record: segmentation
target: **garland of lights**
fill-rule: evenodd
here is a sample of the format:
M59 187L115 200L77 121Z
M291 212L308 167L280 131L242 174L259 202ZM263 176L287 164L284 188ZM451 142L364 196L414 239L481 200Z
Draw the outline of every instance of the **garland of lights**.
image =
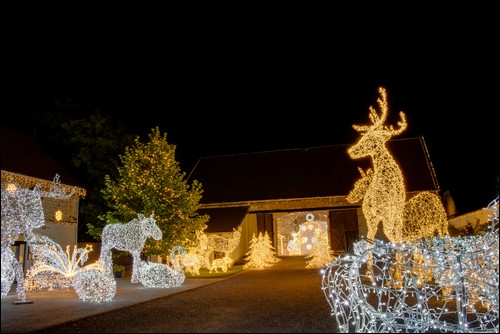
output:
M322 288L341 332L345 333L358 332L426 332L430 331L451 332L484 332L499 333L499 246L498 223L498 197L486 207L493 212L489 231L480 235L459 237L438 237L409 241L402 243L387 243L377 240L362 240L355 244L355 253L339 257L323 271ZM364 274L368 260L372 262L373 271L376 275Z
M249 251L246 255L248 261L243 267L243 269L255 269L260 270L264 269L273 265L281 260L275 256L275 252L270 238L266 230L264 234L260 232L257 238L254 233L250 242Z
M162 233L160 229L157 225L153 214L146 218L143 214L138 214L138 217L125 224L107 224L103 229L102 234L100 259L103 263L103 266L108 273L112 273L112 254L111 250L114 248L121 251L130 252L133 258L133 262L131 283L139 283L139 269L141 265L141 261L140 256L147 238L151 237L156 240L162 240Z

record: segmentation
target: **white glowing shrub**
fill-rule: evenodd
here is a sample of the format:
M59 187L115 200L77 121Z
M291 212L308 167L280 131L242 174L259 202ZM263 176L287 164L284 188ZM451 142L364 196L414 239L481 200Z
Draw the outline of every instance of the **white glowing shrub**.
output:
M112 300L116 293L116 282L113 276L103 270L96 269L82 270L75 276L73 285L80 299L84 301L97 302L104 302Z
M263 233L259 233L257 238L254 233L252 239L250 242L249 250L246 254L247 258L246 257L247 262L243 267L243 269L254 269L261 270L272 266L276 263L280 261L280 259L276 257L276 253L273 246L270 238L267 232Z
M182 260L182 264L186 271L187 272L195 276L200 275L200 268L210 268L210 263L209 259L210 255L213 251L209 244L209 239L207 235L200 230L196 231L196 232L196 242L194 247L190 248L188 252L183 256Z
M133 283L139 283L138 273L141 262L140 256L147 238L151 237L155 240L162 240L162 233L160 229L157 225L153 213L148 217L138 213L138 217L125 224L115 223L117 224L107 224L102 231L101 248L100 259L108 273L112 273L112 249L129 252L133 258L133 263L131 281Z
M498 223L498 197L486 208L492 211L490 231L479 235L456 237L442 237L426 238L397 243L363 240L355 244L355 253L340 256L323 271L322 288L341 332L345 333L360 332L372 333L379 332L466 332L499 333L499 246ZM372 272L366 271L367 261L372 261Z
M141 283L147 287L164 288L179 287L185 282L185 273L181 265L181 258L186 255L186 250L181 246L176 246L171 250L170 257L171 267L166 264L154 263L146 261L141 261L138 276Z

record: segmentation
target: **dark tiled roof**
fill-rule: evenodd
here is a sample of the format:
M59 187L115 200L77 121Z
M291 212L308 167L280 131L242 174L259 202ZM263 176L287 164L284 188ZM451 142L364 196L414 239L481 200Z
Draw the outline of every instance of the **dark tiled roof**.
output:
M348 155L347 150L352 144L345 144L310 148L273 151L200 158L189 176L189 180L197 180L201 183L204 192L200 204L219 203L230 203L244 201L303 198L333 196L346 196L350 191L354 183L360 176L357 166L365 169L372 166L370 157L353 161ZM388 148L397 161L405 176L406 187L407 191L439 190L435 175L430 162L423 137L392 140L388 142Z
M53 180L55 175L59 173L61 184L83 188L82 184L60 163L49 154L30 136L18 131L2 127L1 130L1 170L49 181Z
M238 227L242 222L248 212L249 206L241 206L239 207L215 208L210 208L198 209L197 211L200 215L207 214L211 217L207 223L207 228L203 231L208 233L223 232L230 232Z

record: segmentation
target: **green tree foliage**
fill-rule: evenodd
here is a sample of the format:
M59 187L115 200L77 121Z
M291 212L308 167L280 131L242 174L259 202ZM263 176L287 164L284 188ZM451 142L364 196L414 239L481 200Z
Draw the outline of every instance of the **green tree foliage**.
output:
M175 158L175 146L168 143L165 135L156 127L148 135L149 141L145 143L141 142L139 137L135 137L134 145L126 147L124 155L120 155L121 164L118 168L118 177L115 181L107 174L105 178L105 187L102 191L104 197L112 210L99 218L109 223L127 222L136 217L138 213L148 216L153 213L157 224L163 233L163 239L159 241L148 239L143 250L144 255L156 254L161 255L169 254L173 246L179 245L189 248L196 242L196 231L205 230L209 215L198 215L197 211L198 203L202 195L202 185L195 180L189 185Z
M108 208L100 190L104 187L104 175L116 176L117 172L116 167L119 162L119 154L123 153L126 146L132 144L134 137L126 133L124 125L120 122L114 120L107 114L97 109L90 109L69 98L60 100L56 100L47 110L36 113L36 137L51 154L68 167L83 184L87 191L86 197L80 200L79 211L79 230L78 235L79 241L89 241L100 240L100 234L104 225L97 217L106 213Z

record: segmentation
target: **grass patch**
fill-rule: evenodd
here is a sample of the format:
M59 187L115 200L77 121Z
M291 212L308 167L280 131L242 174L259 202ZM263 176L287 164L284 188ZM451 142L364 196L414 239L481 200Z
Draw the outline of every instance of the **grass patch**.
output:
M190 273L186 272L185 277L188 278L224 278L232 276L239 273L244 270L243 269L243 265L233 265L233 266L229 268L226 272L219 271L210 273L208 268L201 268L200 271L200 275L193 275Z

